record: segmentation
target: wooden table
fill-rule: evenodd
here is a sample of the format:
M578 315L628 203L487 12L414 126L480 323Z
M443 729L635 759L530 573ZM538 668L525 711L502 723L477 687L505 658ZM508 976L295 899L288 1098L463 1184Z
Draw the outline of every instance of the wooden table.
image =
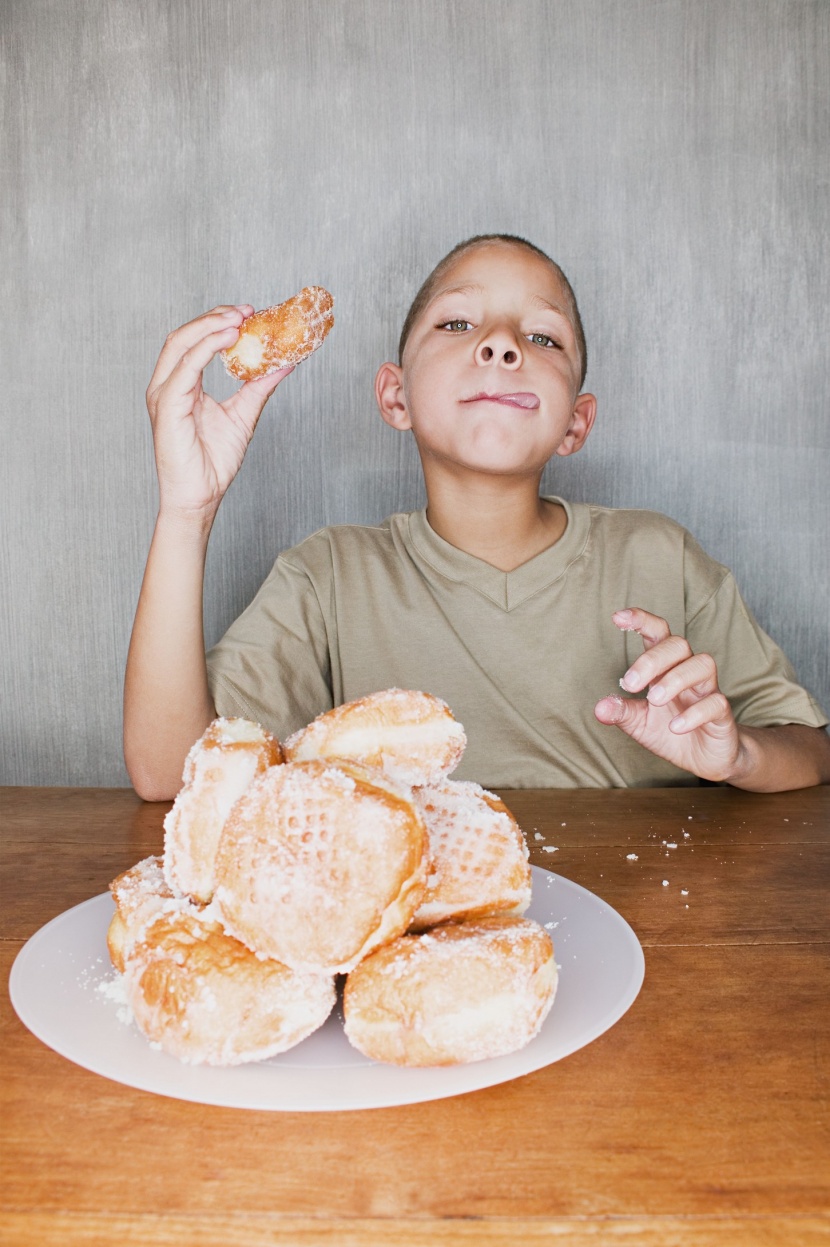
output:
M46 1048L21 1025L4 998L0 1241L44 1247L54 1244L355 1245L624 1244L669 1247L675 1244L813 1244L830 1240L828 897L830 893L830 789L759 797L719 788L620 791L529 791L504 794L527 833L534 861L600 894L632 924L645 949L647 977L635 1005L607 1034L568 1058L522 1079L456 1098L400 1108L329 1114L245 1112L156 1097L87 1073ZM164 805L147 805L122 790L3 789L2 798L3 885L2 936L3 984L22 942L51 917L103 890L113 875L161 847Z

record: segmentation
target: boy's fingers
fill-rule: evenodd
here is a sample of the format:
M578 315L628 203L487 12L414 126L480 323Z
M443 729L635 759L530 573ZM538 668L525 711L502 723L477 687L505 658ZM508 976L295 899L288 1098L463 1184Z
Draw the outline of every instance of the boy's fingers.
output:
M667 621L640 608L627 608L614 612L612 619L614 623L620 630L636 632L643 638L644 648L648 649L671 635L671 630Z
M164 343L148 387L148 392L156 389L168 379L184 352L190 349L207 335L221 329L225 325L238 327L253 310L251 305L221 305L211 311L200 316L171 332Z
M659 678L659 683L652 683L646 698L651 704L659 706L668 703L684 693L694 693L699 699L718 691L717 667L712 657L705 653L695 655L664 672Z
M268 399L283 379L295 369L296 365L290 364L264 376L245 383L238 392L238 396L243 396L246 400L250 398L256 401Z
M181 355L164 384L170 389L172 398L180 398L191 393L201 384L202 374L206 366L221 349L233 344L238 336L237 326L232 325L209 334L197 341Z
M623 688L629 692L638 692L676 667L692 657L692 650L685 638L679 636L671 635L656 643L639 657L625 673L620 682Z
M295 365L289 365L265 376L245 383L225 405L226 409L233 412L247 423L257 420L268 400L282 380L295 369Z
M617 726L631 735L646 717L648 708L644 702L627 699L615 695L604 698L596 704L594 711L595 717L604 724Z
M669 727L674 734L685 734L706 726L713 735L730 736L734 728L734 723L731 705L723 693L717 691L685 708L682 713L670 722Z

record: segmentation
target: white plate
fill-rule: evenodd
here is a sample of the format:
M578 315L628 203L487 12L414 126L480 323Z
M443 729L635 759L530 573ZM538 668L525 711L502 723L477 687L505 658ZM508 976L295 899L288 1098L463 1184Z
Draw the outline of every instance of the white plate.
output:
M619 914L594 894L567 879L533 867L533 901L527 916L547 926L553 939L560 976L555 1003L539 1035L525 1049L511 1055L461 1066L424 1069L403 1069L371 1062L350 1046L342 1029L342 1016L337 1010L320 1030L293 1049L267 1061L227 1068L188 1066L150 1046L134 1025L119 1020L120 1007L99 988L114 978L104 938L114 908L108 893L84 902L46 924L24 946L11 969L10 988L11 1001L22 1022L47 1046L84 1068L126 1085L179 1099L236 1108L294 1111L350 1110L400 1105L449 1097L511 1080L555 1062L589 1043L611 1027L634 1002L644 978L644 957L635 933Z

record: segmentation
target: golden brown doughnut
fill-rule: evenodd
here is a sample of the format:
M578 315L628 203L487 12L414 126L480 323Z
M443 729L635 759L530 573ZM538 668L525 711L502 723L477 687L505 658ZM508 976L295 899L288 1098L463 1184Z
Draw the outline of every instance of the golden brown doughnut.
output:
M256 776L282 761L282 751L277 740L257 724L240 718L217 718L188 753L183 774L183 786L165 819L164 868L166 878L171 887L204 903L210 902L213 891L213 864L221 830L231 808Z
M414 786L436 783L456 767L466 746L466 737L462 726L454 718L446 703L431 694L410 690L391 689L371 694L328 711L283 743L288 761L303 761L315 758L345 757L379 767L396 780Z
M305 288L285 302L256 312L242 322L238 340L232 347L222 352L221 357L229 374L242 381L249 381L302 361L322 344L334 323L333 296L319 285Z
M427 825L432 863L425 896L411 923L411 930L420 930L451 919L469 919L497 913L522 914L528 908L531 898L531 877L527 849L522 832L508 808L495 796L474 783L445 780L442 784L414 789L413 800Z
M112 880L110 888L116 908L107 933L108 950L115 969L123 973L126 961L134 944L141 939L147 926L164 913L188 905L187 901L169 887L163 872L161 856L150 856Z
M235 805L223 829L216 858L215 902L227 930L254 950L299 970L333 974L351 969L369 950L405 931L423 896L426 877L427 832L406 791L379 771L344 759L335 763L317 759L273 768L257 779Z
M558 979L551 940L539 925L527 919L492 917L468 923L450 923L420 935L406 935L376 950L348 975L344 996L345 1030L350 1042L368 1058L397 1065L430 1066L466 1063L508 1054L525 1046L537 1033L552 1004Z
M261 958L222 931L220 924L191 910L163 916L152 923L127 959L124 979L127 999L139 1028L151 1042L185 1063L226 1066L265 1059L294 1046L324 1023L336 999L333 977L297 974L275 961Z

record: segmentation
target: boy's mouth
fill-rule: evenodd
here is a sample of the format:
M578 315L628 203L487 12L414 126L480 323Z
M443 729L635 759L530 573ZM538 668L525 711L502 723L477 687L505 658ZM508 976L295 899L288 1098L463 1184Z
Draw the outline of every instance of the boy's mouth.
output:
M535 393L529 392L508 393L502 394L481 392L462 401L467 403L484 401L494 402L527 410L533 410L538 409L540 402L539 398Z

